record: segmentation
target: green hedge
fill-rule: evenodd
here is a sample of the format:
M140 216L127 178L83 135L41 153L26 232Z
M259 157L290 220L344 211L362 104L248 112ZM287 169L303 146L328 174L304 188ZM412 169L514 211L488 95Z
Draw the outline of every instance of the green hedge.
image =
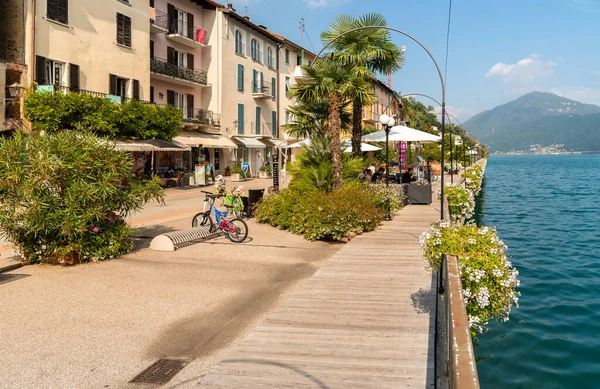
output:
M153 138L170 140L180 132L181 120L181 112L170 106L161 107L151 104L145 104L134 100L119 104L113 102L106 98L93 96L81 93L40 93L29 91L24 103L24 117L33 123L35 127L47 133L52 133L60 130L87 129L92 130L95 134L112 138L130 138L149 139Z
M258 204L256 212L257 221L275 226L303 236L308 240L346 241L359 234L373 230L383 221L385 201L367 186L356 183L345 185L341 190L330 192L322 190L299 191L294 189L286 189L279 194L266 197Z

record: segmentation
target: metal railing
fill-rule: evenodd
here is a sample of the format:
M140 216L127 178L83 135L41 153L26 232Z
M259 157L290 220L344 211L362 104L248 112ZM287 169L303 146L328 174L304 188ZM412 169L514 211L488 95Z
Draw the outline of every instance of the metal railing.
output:
M273 69L275 69L275 58L272 56L268 56L267 60L267 64L268 68Z
M156 9L154 9L155 17L154 19L150 18L150 23L159 27L165 30L168 30L169 22L168 15L165 13Z
M205 44L207 38L207 34L206 30L201 29L186 22L176 19L172 19L169 24L169 34L177 34L200 43Z
M175 78L184 80L204 85L207 85L207 72L202 70L184 67L171 63L164 59L155 57L151 59L151 72L161 74Z
M263 55L262 51L259 50L255 48L251 50L251 57L254 62L257 62L261 64L263 63L262 55Z
M65 93L77 93L84 94L96 97L105 97L108 95L105 93L99 92L86 90L79 88L74 88L66 86L56 85L54 85L54 89L55 91L59 91Z
M240 55L245 56L245 45L243 42L239 41L238 40L235 44L235 53Z
M265 82L261 83L255 80L253 80L252 85L252 93L256 93L269 94L269 88L270 90L269 84Z
M276 135L276 131L274 132L273 130L272 123L266 122L261 122L259 123L255 122L251 122L251 134L254 135L272 136Z
M368 120L373 121L378 123L380 118L381 114L373 112L369 112L365 111L363 116L363 120Z

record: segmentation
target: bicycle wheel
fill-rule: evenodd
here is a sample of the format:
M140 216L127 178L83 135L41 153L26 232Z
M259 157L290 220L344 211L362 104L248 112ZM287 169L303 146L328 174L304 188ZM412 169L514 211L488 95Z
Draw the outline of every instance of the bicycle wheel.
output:
M211 217L210 216L210 210L209 212L199 213L195 215L192 221L192 227L208 226L211 232L214 230L214 223Z
M227 236L231 241L235 243L239 243L243 242L246 238L248 234L248 228L245 222L240 219L236 218L228 221L222 229Z

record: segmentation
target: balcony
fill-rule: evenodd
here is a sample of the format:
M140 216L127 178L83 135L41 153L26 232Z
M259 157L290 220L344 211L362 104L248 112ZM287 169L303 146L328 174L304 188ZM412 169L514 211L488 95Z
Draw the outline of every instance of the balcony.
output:
M255 48L256 49L251 49L251 57L253 61L259 63L259 64L263 64L263 55L262 51L259 50Z
M262 83L255 81L253 81L252 86L252 97L255 98L259 99L268 98L272 98L272 97L269 91L270 88L268 83Z
M277 135L273 130L272 123L266 122L262 122L258 123L254 122L251 122L251 131L249 135L262 136L269 137L273 137Z
M169 22L169 30L167 34L168 39L192 48L206 47L207 38L207 31L196 27L180 20L174 19Z
M168 32L168 16L167 14L152 7L150 7L150 30L151 34L166 33Z
M375 124L379 123L380 115L379 113L369 112L365 112L365 113L362 120L363 120L363 122Z
M189 86L190 84L203 86L207 86L207 75L206 71L190 68L180 66L176 64L170 63L166 60L154 57L155 58L151 58L151 76L155 78L175 83L181 85Z

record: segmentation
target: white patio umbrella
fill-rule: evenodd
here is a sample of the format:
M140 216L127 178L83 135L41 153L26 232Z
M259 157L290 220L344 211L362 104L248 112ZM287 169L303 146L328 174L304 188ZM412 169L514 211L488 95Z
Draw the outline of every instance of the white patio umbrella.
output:
M437 142L441 141L441 137L433 134L428 133L400 125L390 128L389 141L414 142L426 143ZM382 130L363 136L362 140L366 142L386 142L386 135L385 130Z
M363 152L370 151L374 151L381 150L381 148L362 142L361 145L361 151ZM311 143L310 139L306 139L301 141L287 147L294 148L301 147L305 146L310 147L312 143ZM344 152L352 152L352 146L350 141L346 140L341 142L341 147Z

